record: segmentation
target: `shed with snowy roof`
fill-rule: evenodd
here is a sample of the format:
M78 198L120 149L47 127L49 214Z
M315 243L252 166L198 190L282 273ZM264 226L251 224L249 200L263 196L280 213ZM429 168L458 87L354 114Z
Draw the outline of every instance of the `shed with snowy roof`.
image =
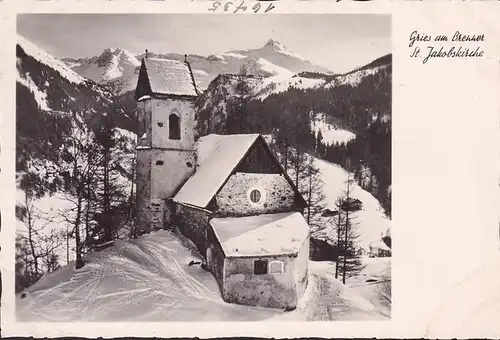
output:
M208 235L207 265L218 281L224 300L228 302L250 305L279 308L294 308L307 287L309 251L309 228L302 215L298 212L287 212L243 217L214 218L210 220L210 227Z
M295 307L307 284L307 269L309 249L309 228L302 215L306 202L291 179L280 165L264 138L260 134L208 135L198 138L195 133L196 124L193 104L198 94L189 63L163 59L143 58L136 91L136 98L138 102L139 134L136 171L137 175L138 232L142 233L161 228L170 229L176 228L193 242L206 260L206 266L216 277L224 299L229 302L279 308Z

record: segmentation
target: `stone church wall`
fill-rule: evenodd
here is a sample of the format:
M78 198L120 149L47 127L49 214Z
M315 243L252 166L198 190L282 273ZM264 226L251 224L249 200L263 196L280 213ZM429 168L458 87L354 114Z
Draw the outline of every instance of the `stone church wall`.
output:
M194 166L195 158L192 151L172 150L163 150L155 149L152 153L151 165L152 169L151 180L151 196L154 198L172 198L178 190L194 172Z
M197 209L178 204L175 204L175 220L174 224L176 224L182 234L191 240L196 246L202 255L206 258L207 242L207 228L209 228L209 220L211 217L210 213Z
M148 100L144 100L137 102L138 126L138 141L137 146L151 146L151 133L148 132L151 131L152 100L150 99Z
M283 175L277 174L243 173L236 173L231 176L222 189L216 196L216 216L247 216L256 214L286 212L294 210L294 202L295 200L294 191ZM254 189L261 191L261 201L257 203L250 201L250 192Z
M150 168L152 152L150 149L142 149L137 151L136 174L136 183L137 187L136 191L138 228L139 233L145 232L149 231L151 202L151 166Z
M222 295L223 290L224 286L224 267L225 257L224 252L220 243L216 236L211 226L209 226L207 230L207 235L208 245L206 257L208 270L214 275L219 285L220 290Z
M223 299L227 302L246 305L276 308L296 307L297 299L296 283L294 279L294 264L295 258L291 255L282 255L280 256L244 257L231 257L225 259L224 276L224 286ZM255 260L263 260L267 260L269 264L273 261L279 261L283 263L283 272L279 273L270 273L258 275L254 274L254 264Z
M152 145L157 147L187 150L193 150L195 135L195 127L196 127L193 110L193 101L176 99L152 99L152 121L151 123ZM176 112L180 119L180 140L175 140L169 139L169 116L172 112Z

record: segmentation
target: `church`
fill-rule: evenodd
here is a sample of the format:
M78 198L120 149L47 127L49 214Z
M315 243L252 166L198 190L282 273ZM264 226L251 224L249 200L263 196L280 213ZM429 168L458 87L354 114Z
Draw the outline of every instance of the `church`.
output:
M139 233L144 233L160 229L177 229L193 242L205 260L205 267L216 277L224 302L273 308L294 309L307 286L309 253L309 227L302 214L307 204L295 185L278 162L264 138L260 134L208 135L199 137L196 133L197 119L193 105L200 94L189 62L148 57L146 53L141 64L135 95L138 105L138 135L136 173L137 179L137 220Z

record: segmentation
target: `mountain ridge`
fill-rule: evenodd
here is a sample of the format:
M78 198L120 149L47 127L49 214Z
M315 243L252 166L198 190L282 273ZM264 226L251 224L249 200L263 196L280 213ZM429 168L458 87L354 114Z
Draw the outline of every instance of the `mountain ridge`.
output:
M153 57L177 60L189 60L197 82L202 89L207 88L210 82L222 73L239 73L243 69L265 76L270 76L285 72L296 73L300 71L321 72L330 73L327 68L317 65L290 51L284 45L270 38L265 45L259 48L251 49L230 50L226 52L204 56L193 54L185 55L173 52L165 53L159 53L152 51L148 51L148 56ZM115 93L120 94L134 90L137 79L140 61L147 53L135 54L124 49L115 47L106 49L98 56L79 58L61 58L70 68L82 76L110 87Z

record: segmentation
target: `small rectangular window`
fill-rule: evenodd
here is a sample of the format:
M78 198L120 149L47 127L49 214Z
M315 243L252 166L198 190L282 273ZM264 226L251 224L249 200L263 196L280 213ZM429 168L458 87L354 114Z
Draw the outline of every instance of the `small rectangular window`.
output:
M269 273L272 274L282 274L284 265L282 261L273 261L269 263Z
M254 263L254 274L258 275L267 274L268 268L268 261L266 260L255 260Z
M157 160L159 161L156 161L156 165L162 165L165 163L161 160Z

